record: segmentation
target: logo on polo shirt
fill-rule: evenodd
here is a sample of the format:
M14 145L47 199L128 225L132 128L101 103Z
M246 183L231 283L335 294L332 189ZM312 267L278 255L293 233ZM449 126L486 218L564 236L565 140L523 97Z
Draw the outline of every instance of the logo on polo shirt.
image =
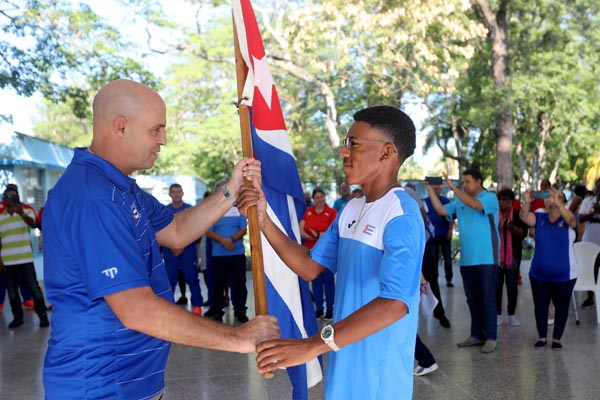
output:
M134 221L136 225L138 224L140 219L140 215L134 203L133 205L132 203L132 215L134 219Z
M371 236L374 231L375 231L376 227L372 225L368 224L367 223L363 229L363 233L367 234L367 235Z
M114 279L118 272L118 270L116 267L112 267L102 271L102 274L112 279Z

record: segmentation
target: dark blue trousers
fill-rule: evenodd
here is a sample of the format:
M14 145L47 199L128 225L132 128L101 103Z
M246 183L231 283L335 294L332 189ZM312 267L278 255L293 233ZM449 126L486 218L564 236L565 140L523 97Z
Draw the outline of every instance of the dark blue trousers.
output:
M493 265L477 265L473 266L461 266L460 270L463 281L464 289L471 316L471 336L481 340L497 340L497 334L496 294L497 288L497 266Z

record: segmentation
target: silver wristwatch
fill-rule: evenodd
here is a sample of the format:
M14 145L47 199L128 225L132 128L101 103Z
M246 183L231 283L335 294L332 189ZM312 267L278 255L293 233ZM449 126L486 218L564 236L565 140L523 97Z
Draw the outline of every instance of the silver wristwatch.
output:
M321 333L321 339L334 351L339 351L340 349L337 345L334 340L334 333L335 333L334 329L332 325L327 325L322 328Z

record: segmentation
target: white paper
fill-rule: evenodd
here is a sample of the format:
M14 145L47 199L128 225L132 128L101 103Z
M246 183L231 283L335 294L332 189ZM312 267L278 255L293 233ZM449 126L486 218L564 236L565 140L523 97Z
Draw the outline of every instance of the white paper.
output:
M427 282L426 287L426 294L421 293L420 303L420 307L421 313L424 317L428 318L432 316L434 308L435 308L439 301L432 292L430 285Z

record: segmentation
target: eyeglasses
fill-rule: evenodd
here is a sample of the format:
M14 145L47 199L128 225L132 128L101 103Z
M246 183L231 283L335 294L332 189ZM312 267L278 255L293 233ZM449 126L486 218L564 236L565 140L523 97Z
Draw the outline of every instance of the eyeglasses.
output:
M386 144L392 144L391 142L380 140L360 139L351 137L347 137L342 140L342 148L345 147L348 152L351 152L352 146L357 143L381 143L385 145ZM396 151L395 148L394 151Z

